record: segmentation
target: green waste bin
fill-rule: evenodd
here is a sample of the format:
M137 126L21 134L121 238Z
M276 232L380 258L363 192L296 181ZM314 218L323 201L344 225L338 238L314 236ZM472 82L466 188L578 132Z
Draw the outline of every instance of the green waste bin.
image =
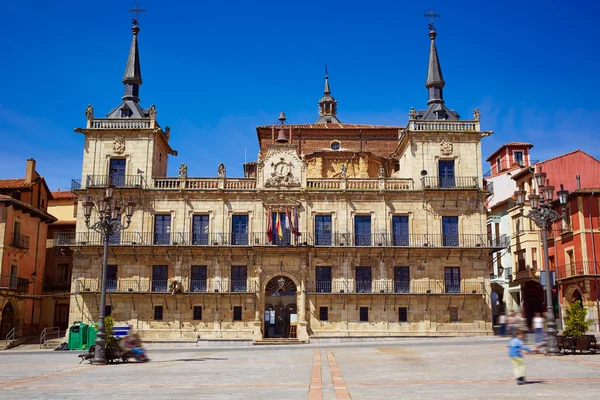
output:
M78 321L73 324L69 329L68 344L70 350L81 350L87 348L88 330L88 325L82 322Z
M97 327L94 323L94 325L90 325L88 328L87 343L87 348L91 347L91 346L95 345L95 341L97 337Z

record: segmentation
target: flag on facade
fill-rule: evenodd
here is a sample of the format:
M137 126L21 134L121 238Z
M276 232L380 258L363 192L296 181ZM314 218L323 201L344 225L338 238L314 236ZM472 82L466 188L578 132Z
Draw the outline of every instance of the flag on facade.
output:
M267 217L268 215L267 228L267 232L268 242L271 243L273 242L272 220L272 216L271 207L270 209L269 207Z
M280 214L277 210L276 220L276 224L275 228L277 232L277 235L281 241L283 238L283 232L280 219Z
M300 236L301 234L299 230L298 220L298 216L296 207L294 207L294 221L293 230L293 234L297 236Z
M292 234L295 230L295 227L292 220L291 215L289 208L290 207L286 207L285 217L288 230L292 232Z

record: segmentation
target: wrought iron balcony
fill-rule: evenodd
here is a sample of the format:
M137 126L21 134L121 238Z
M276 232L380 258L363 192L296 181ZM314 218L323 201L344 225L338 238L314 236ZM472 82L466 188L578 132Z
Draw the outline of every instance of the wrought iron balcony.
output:
M137 279L128 279L106 280L106 290L110 293L202 293L210 294L225 293L255 293L259 290L255 280L251 279L241 280L218 279L206 280L191 280L187 278L162 280L154 280L148 277L141 277ZM95 293L100 292L101 287L100 282L100 278L80 278L75 281L74 286L75 291L82 293Z
M103 175L88 175L86 179L86 188L103 188L110 184L115 186L117 188L145 188L145 183L143 179L142 175L121 175L117 176Z
M591 261L579 261L559 266L556 270L557 274L556 280L562 280L570 278L577 277L591 276L600 277L600 261L595 262Z
M28 236L21 234L14 233L12 237L12 239L11 246L16 248L23 249L29 249L29 243L30 239L29 236Z
M480 187L478 177L463 177L465 176L446 177L426 176L421 178L422 186L423 190L456 190L479 189Z
M426 295L435 294L482 294L486 293L484 283L480 281L463 281L459 282L438 280L425 280L397 281L386 279L367 281L356 281L352 279L334 279L331 281L308 281L306 284L307 292L313 294L422 294Z
M28 279L18 277L14 275L6 275L2 274L4 275L0 275L0 290L14 291L19 292L27 292L30 283Z
M251 233L219 233L197 234L186 232L156 233L148 232L133 232L125 231L113 236L108 243L112 246L221 246L235 247L268 246L291 247L304 246L327 247L377 247L420 248L484 248L501 249L507 247L510 239L505 235L489 240L485 234L389 234L384 233L370 234L337 233L319 234L303 233L297 236L285 231L281 238L275 231L270 234L257 232ZM59 232L54 234L54 246L99 246L103 244L101 234L94 232Z

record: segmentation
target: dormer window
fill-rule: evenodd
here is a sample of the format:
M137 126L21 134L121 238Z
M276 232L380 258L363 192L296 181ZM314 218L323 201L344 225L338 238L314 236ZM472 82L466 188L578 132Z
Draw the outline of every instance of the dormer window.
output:
M502 169L502 164L500 156L498 159L497 157L496 164L497 172L499 173Z
M340 149L340 142L336 140L337 141L332 141L330 146L332 151L333 150L336 151ZM328 123L330 122L328 119Z
M523 152L521 151L515 151L513 154L514 159L514 163L518 164L521 167L525 166Z
M133 113L132 112L129 108L125 107L120 110L121 112L120 117L123 118L129 118L131 117Z

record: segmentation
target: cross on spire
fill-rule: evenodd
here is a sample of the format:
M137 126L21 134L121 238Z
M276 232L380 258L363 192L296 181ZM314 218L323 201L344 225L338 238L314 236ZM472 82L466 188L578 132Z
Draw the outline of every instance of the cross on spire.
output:
M328 75L328 67L326 62L325 64L325 74L327 78Z
M132 18L132 22L134 26L138 26L139 22L138 23L140 13L147 12L145 11L147 10L139 8L140 4L138 1L135 8L127 10L130 12L132 12L136 14L135 18Z
M439 18L440 16L440 14L435 14L434 12L434 8L430 8L429 13L422 16L427 17L430 19L430 23L428 24L429 28L431 31L435 31L434 24L435 18Z

